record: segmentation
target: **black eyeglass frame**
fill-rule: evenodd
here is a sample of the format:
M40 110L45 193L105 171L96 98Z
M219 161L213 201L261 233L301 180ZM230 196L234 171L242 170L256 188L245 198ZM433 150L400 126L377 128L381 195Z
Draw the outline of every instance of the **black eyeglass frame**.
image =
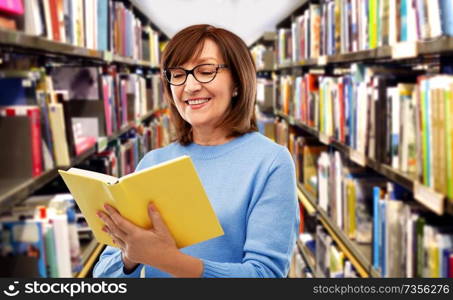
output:
M228 64L200 64L189 70L182 68L178 67L168 68L164 70L164 76L167 81L170 85L176 86L180 86L184 84L187 80L189 74L193 74L192 75L195 79L196 80L201 83L207 83L211 82L215 79L219 69L224 68L228 68ZM216 66L215 73L215 74L211 80L205 82L201 81L195 76L194 71L197 68L201 66L208 66L206 65L212 66ZM175 69L179 70L183 70L185 73L185 78L183 82L179 84L175 84L171 82L167 75L171 70L175 70Z

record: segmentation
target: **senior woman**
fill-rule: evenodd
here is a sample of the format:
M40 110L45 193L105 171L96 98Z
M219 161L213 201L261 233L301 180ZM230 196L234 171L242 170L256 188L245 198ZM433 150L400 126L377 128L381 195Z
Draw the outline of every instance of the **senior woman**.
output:
M163 70L164 93L170 107L171 119L176 130L176 141L165 147L148 152L137 166L137 171L183 155L191 157L214 209L224 230L225 235L179 250L156 208L151 204L148 212L154 227L150 229L139 228L122 217L111 207L106 207L106 212L98 214L105 224L104 230L110 234L120 249L109 247L104 251L94 269L94 277L139 277L141 273L149 277L285 277L289 269L291 255L297 237L299 220L294 164L287 149L273 142L257 132L254 110L254 103L256 91L256 72L254 63L245 43L236 35L226 30L208 25L194 25L182 30L171 39L163 52L161 64Z

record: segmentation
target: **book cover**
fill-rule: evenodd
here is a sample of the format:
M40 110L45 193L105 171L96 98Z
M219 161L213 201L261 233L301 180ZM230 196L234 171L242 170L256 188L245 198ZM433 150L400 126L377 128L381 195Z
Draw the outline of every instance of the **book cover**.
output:
M23 5L22 0L0 0L0 11L3 12L10 14L17 15L23 15L24 13L24 9ZM29 0L25 0L27 1Z
M376 270L380 270L380 250L381 239L380 217L381 219L380 213L380 209L381 191L381 187L373 187L373 231L372 262L373 266Z
M98 30L97 41L98 50L102 51L106 51L109 49L108 46L108 32L109 28L108 19L109 5L109 1L107 0L98 0L97 5L98 5L97 10L97 19L98 21L96 25Z
M448 278L453 278L453 253L451 254L450 255L448 259Z
M446 144L447 179L447 194L449 199L453 199L453 139L453 118L452 120L453 105L452 101L453 95L453 83L446 88L445 93L445 112L446 130L445 132L446 136L445 140Z
M453 36L453 1L449 0L439 0L440 9L441 15L441 20L442 34L449 36Z
M35 81L25 77L10 77L6 76L0 79L0 105L6 106L13 105L36 105L36 85Z
M39 5L40 5L38 0L29 0L24 2L25 8L25 23L24 27L26 35L27 34L40 36L44 33L43 21L41 18L40 9Z
M424 249L424 229L426 222L426 220L422 217L421 217L417 219L416 224L416 230L417 252L417 258L416 273L415 273L417 277L424 277L425 252Z
M0 231L2 234L2 238L0 242L0 248L2 256L14 256L18 259L26 259L30 262L33 262L33 266L31 265L27 266L27 269L37 268L39 277L46 277L47 275L45 257L45 252L44 241L42 238L42 223L31 220L27 220L25 221L13 221L0 223ZM17 273L22 271L16 270ZM32 275L34 272L30 272Z
M183 156L120 178L89 171L73 168L67 171L59 170L60 174L71 192L85 217L96 238L99 242L115 247L109 235L102 231L103 224L96 214L99 210L104 210L104 204L109 204L116 208L122 216L138 226L148 228L152 226L148 213L148 204L152 202L157 208L173 236L179 248L184 247L223 235L223 231L189 156Z
M42 8L44 20L46 35L47 39L53 40L54 38L53 34L52 19L50 7L51 4L50 3L51 0L43 0L42 3Z
M369 15L368 20L369 32L368 41L369 49L373 49L377 47L378 35L377 37L378 31L378 0L370 0L369 3Z
M41 114L40 110L38 106L31 106L23 105L21 106L12 106L0 107L0 115L6 115L6 117L14 117L19 116L28 117L30 130L29 129L30 134L29 139L30 139L32 168L32 177L36 177L42 174L43 170L42 144L41 119Z
M59 25L58 10L58 1L60 0L49 0L50 23L51 25L52 36L55 41L61 41L61 34Z
M441 17L440 5L439 0L435 0L437 1L427 1L429 2L427 6L428 14L428 19L430 31L430 38L438 37L442 34Z
M66 127L65 122L63 105L60 103L56 103L54 104L49 104L49 118L54 148L55 160L57 166L70 166L70 158L68 145L66 133Z
M332 239L325 231L322 226L317 226L316 231L316 249L315 253L316 257L316 272L320 274L324 277L329 277L330 257L330 248L332 244Z
M60 67L52 70L51 75L55 91L68 91L68 100L91 100L96 101L100 99L99 78L99 70L95 67Z
M403 233L399 225L399 221L402 217L403 201L395 200L390 199L386 204L386 234L388 241L386 249L386 256L387 260L386 264L387 268L386 267L387 272L386 275L390 277L403 277L404 268L401 268L402 255L404 254L404 251L394 251L397 249L404 249L403 244Z
M388 253L387 248L388 250L388 245L387 220L387 211L386 207L387 203L386 199L382 198L379 201L379 222L380 232L379 236L381 240L380 239L379 246L379 264L381 272L381 277L386 277L388 273L387 269L388 267L387 262L388 258L387 257Z

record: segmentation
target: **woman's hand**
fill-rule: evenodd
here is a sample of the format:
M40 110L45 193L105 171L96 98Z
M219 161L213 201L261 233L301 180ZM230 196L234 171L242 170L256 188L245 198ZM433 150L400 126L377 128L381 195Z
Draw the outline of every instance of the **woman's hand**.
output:
M114 242L121 250L123 255L123 259L126 269L133 269L136 264L141 263L149 265L164 270L168 260L172 255L170 254L179 252L175 241L154 205L150 204L148 208L148 212L153 225L152 229L144 229L135 225L122 217L116 209L111 206L106 204L105 206L106 212L98 211L98 215L105 224L103 230L111 236Z

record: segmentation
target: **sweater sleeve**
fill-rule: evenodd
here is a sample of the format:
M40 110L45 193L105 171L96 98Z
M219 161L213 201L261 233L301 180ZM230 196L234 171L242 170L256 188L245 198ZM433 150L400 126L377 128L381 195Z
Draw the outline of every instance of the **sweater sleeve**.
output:
M206 260L202 260L204 266L203 277L285 277L289 269L291 254L294 248L298 232L299 218L294 164L288 150L282 147L274 159L269 169L267 178L258 197L252 200L248 208L246 234L246 240L244 246L244 255L241 263L223 263Z
M124 273L124 266L121 255L121 251L118 249L113 247L107 246L103 253L101 255L98 262L95 266L93 272L93 277L96 278L100 277L103 278L109 277L116 278L136 278L140 277L140 272L143 265L138 265L133 272L129 273Z
M94 268L93 273L93 277L106 277L127 278L140 277L140 272L142 265L137 266L133 272L125 274L124 269L124 263L123 263L120 250L116 248L108 246L103 252ZM153 165L154 164L152 156L152 152L147 153L136 167L136 172L142 169Z

